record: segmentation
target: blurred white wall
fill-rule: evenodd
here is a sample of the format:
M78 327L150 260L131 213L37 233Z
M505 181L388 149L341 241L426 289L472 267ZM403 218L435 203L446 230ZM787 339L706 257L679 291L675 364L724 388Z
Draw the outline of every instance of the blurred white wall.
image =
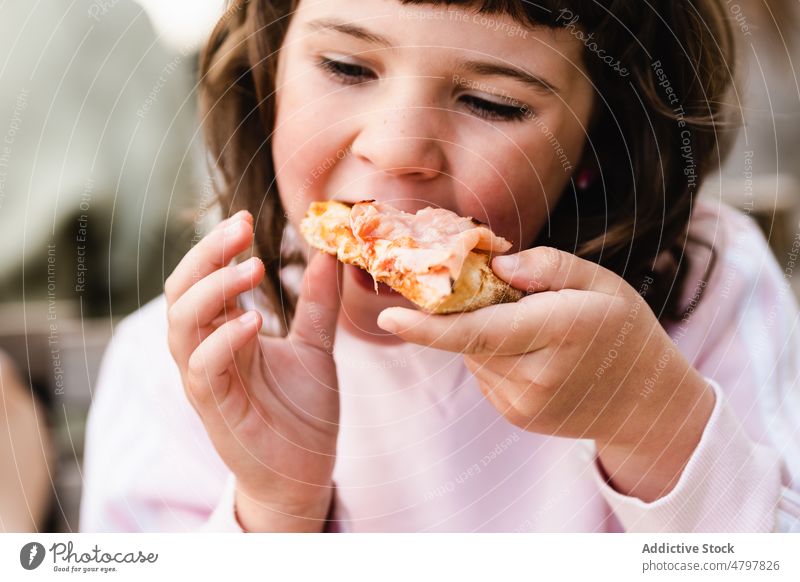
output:
M147 12L158 34L163 42L172 48L186 52L199 49L210 32L224 9L225 0L136 0Z

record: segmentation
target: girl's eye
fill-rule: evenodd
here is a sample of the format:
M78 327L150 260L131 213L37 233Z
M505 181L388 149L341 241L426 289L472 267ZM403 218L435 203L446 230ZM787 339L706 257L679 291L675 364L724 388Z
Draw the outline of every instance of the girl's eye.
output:
M484 119L504 121L515 121L525 119L531 117L533 112L527 105L507 105L486 100L470 95L464 95L461 99L475 114Z
M349 84L359 84L376 78L376 75L368 69L362 66L345 62L324 58L320 60L319 65L322 69L336 78Z

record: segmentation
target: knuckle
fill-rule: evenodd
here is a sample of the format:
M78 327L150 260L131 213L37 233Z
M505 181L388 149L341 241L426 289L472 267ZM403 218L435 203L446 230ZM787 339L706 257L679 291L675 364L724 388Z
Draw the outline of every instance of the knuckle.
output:
M167 340L169 349L171 354L173 358L177 360L178 356L180 340L178 334L176 334L172 328L168 328L167 333Z
M503 414L506 419L510 424L519 429L524 431L528 431L533 423L533 419L523 416L515 409L508 407Z
M559 273L563 266L563 255L561 251L552 247L545 247L545 262L549 270L553 273Z
M177 292L177 284L175 272L174 272L165 280L164 285L164 293L167 300L170 304L174 302L176 298Z
M497 388L496 383L491 380L481 379L478 383L479 388L484 397L489 398L493 398L495 394Z
M543 408L554 398L555 394L556 388L563 379L562 372L554 366L550 366L538 372L535 377L531 379L531 383L534 393L541 396L536 401L537 408Z
M551 280L559 273L562 267L562 251L552 247L543 246L534 248L529 258L529 262L527 266L530 272L532 280L527 291L530 293L543 290L547 286L539 282Z
M190 383L187 383L185 393L186 399L190 402L192 406L202 419L207 412L208 406L207 398L198 391L194 385Z
M197 349L190 357L187 364L187 374L192 381L194 381L205 376L206 371L204 358Z
M168 329L171 334L175 334L176 330L180 327L183 321L182 315L176 305L174 305L168 309L167 313L167 317Z
M630 314L641 310L641 307L644 301L641 297L637 295L638 298L631 302L626 301L624 298L616 297L610 299L608 308L609 312L609 316L612 321L624 321L628 319Z
M465 365L468 371L474 376L480 375L481 370L481 366L474 360L468 356L465 356L464 359Z
M202 405L207 403L210 392L208 388L208 371L205 365L204 357L196 350L190 357L187 365L186 374L187 379L186 386L187 390L198 404Z

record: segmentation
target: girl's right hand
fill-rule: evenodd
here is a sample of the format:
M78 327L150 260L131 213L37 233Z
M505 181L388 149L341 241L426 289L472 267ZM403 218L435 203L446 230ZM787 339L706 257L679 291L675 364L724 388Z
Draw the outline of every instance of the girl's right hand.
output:
M335 258L320 254L308 264L291 330L285 338L258 335L262 320L258 311L243 312L237 305L238 295L256 287L265 275L263 262L254 257L238 265L229 265L232 259L250 247L253 239L253 218L245 210L224 221L188 252L164 285L169 317L169 348L180 369L187 397L196 409L215 448L236 478L236 509L240 523L248 531L321 531L332 496L331 476L334 466L339 414L338 385L332 351L338 313L341 269Z

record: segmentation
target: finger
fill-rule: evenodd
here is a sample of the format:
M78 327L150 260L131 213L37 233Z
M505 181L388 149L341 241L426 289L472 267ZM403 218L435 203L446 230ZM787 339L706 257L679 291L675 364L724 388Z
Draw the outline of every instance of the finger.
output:
M471 366L483 374L490 374L513 385L523 385L532 390L539 386L546 386L551 385L553 376L560 373L554 367L560 358L558 352L554 351L545 358L538 359L534 365L530 365L529 361L519 355L509 356L473 355L464 357L465 362L469 361Z
M616 295L625 284L624 280L612 272L595 263L580 258L572 254L549 247L537 247L514 254L495 257L492 263L492 270L500 277L513 286L531 293L546 291L558 291L564 289L588 290Z
M524 358L519 357L519 355L507 356L503 356L478 354L468 356L464 356L464 360L468 367L484 374L490 374L498 379L513 381L527 380L523 364Z
M506 379L483 367L473 360L469 358L465 358L465 363L470 372L475 376L479 387L484 396L497 411L516 426L525 426L527 419L515 409L510 400L510 395L515 394L515 390L509 387L510 383Z
M247 311L242 309L235 304L232 305L226 305L223 314L213 320L209 326L215 330L226 323L243 315Z
M218 225L185 255L173 272L165 282L164 289L167 302L171 305L198 281L226 265L236 256L246 250L253 240L253 217L248 211L241 211Z
M248 311L243 315L224 324L206 338L191 355L187 368L187 390L191 400L201 414L208 414L218 409L227 396L232 382L231 373L239 373L235 370L236 354L256 337L261 326L261 315L256 311Z
M501 382L506 379L486 367L484 363L473 357L468 357L464 356L464 362L466 367L472 375L476 377L480 389L486 398L496 406L499 404L508 404L502 396L500 392Z
M332 256L319 252L311 261L306 269L302 284L301 291L290 332L291 336L308 344L332 353L336 327L339 312L342 269L341 264Z
M547 345L551 335L548 325L556 300L555 293L528 296L516 303L490 306L473 312L447 315L433 315L409 309L394 307L382 311L378 318L378 326L406 341L443 350L468 354L510 355L531 352Z
M239 264L228 266L210 274L187 290L170 308L170 324L183 328L187 326L193 329L205 327L222 314L227 306L232 306L240 294L256 287L265 276L265 268L263 263L258 257L253 257Z
M227 316L226 307L242 293L257 286L265 275L264 266L260 259L254 257L238 265L226 267L211 274L197 283L179 298L169 309L169 336L172 352L179 364L187 359L195 349L208 335L213 322L219 318Z

